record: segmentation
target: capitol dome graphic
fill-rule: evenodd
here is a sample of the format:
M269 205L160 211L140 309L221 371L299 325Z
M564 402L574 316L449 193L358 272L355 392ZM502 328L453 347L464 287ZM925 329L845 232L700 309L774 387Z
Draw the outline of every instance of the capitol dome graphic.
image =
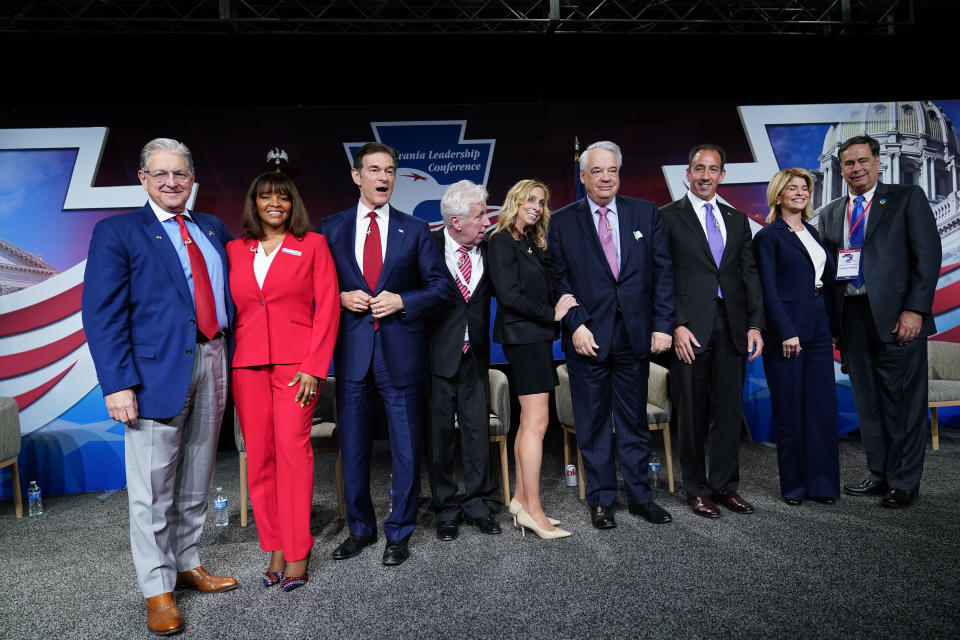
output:
M838 156L839 145L845 140L856 135L869 135L880 143L880 181L889 184L918 185L925 192L935 216L943 252L943 264L960 262L960 189L960 169L958 165L958 134L952 122L938 106L930 101L905 101L901 102L879 102L851 104L848 117L830 126L825 136L816 177L814 205L818 212L823 205L847 194L847 187L842 178Z

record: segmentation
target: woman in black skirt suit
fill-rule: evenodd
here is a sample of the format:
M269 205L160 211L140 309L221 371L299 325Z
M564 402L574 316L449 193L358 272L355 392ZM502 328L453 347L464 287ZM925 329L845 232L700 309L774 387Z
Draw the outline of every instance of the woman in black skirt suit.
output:
M542 442L549 420L549 393L558 382L553 363L552 344L557 334L557 324L577 302L572 295L557 296L557 276L547 249L546 238L550 215L548 207L549 192L545 184L534 180L522 180L512 187L500 212L498 224L488 243L488 263L497 299L493 339L502 345L505 356L512 366L521 409L519 430L515 442L516 491L510 508L518 523L546 539L565 537L571 533L553 526L558 522L547 517L541 504L539 492L539 478L542 456Z

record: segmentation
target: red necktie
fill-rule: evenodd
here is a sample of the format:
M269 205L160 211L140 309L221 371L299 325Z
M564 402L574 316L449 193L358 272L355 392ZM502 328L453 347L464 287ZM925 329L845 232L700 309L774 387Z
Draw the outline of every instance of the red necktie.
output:
M371 292L375 294L382 268L383 261L381 239L375 211L371 211L367 214L370 219L363 248L363 272L364 278ZM374 325L376 331L379 327L379 321L375 318Z
M458 250L458 259L457 264L461 277L457 279L457 285L465 301L469 303L470 294L468 285L471 279L472 271L472 265L467 248L460 246ZM464 342L461 352L466 353L469 349L469 342Z
M184 216L181 214L174 216L179 226L180 233L188 253L194 285L195 304L197 313L198 330L209 339L213 338L219 330L214 297L206 263L200 249L192 239L185 225Z

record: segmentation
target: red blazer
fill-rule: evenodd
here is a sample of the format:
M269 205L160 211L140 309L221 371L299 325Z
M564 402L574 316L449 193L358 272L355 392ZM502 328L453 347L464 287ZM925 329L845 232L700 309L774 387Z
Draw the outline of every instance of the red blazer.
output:
M258 285L252 268L258 240L242 238L229 242L226 247L230 290L236 306L234 325L235 349L232 364L235 368L279 364L301 364L300 370L320 379L326 379L337 337L340 311L339 288L335 267L324 236L308 232L301 241L289 232L281 244L264 280L263 290Z

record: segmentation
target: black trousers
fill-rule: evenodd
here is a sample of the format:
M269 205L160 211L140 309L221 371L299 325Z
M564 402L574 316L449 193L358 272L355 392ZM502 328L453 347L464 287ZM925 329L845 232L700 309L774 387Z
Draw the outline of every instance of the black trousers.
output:
M739 442L742 420L742 395L746 356L738 351L732 339L724 303L719 300L713 330L710 336L695 336L703 348L690 366L673 356L670 369L674 410L677 416L683 486L687 494L703 496L737 490L739 479ZM709 442L709 476L707 470L706 459L708 438Z
M430 410L429 476L432 496L432 507L441 521L458 519L461 511L468 518L482 518L490 513L483 500L492 499L497 487L491 474L489 434L489 382L485 371L480 370L472 353L461 356L459 368L453 377L431 376ZM458 484L455 472L456 458L457 430L453 427L455 417L459 425L461 456L464 473L464 495L458 495Z
M927 416L928 382L926 338L919 338L902 346L882 341L873 320L867 295L844 298L842 318L844 354L854 395L870 477L875 482L885 482L892 488L910 491L918 490L922 473L925 450L925 431Z

